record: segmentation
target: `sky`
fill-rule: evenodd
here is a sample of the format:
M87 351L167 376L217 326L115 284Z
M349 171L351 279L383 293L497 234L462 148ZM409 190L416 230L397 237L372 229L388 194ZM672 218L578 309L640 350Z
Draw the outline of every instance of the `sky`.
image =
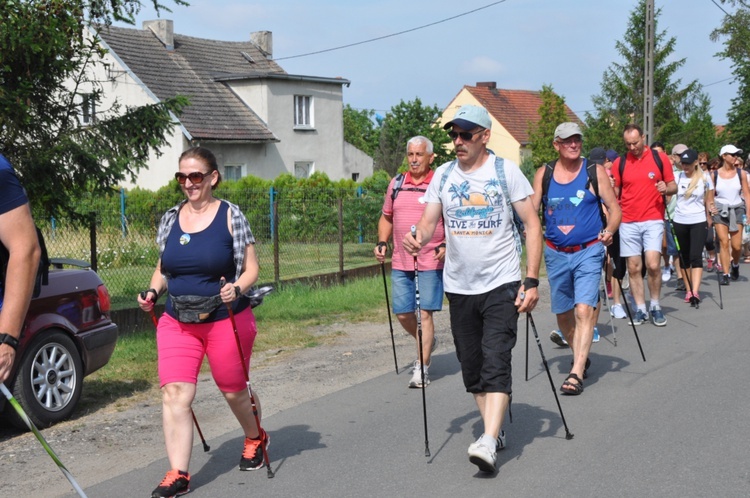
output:
M599 93L603 73L614 62L623 62L614 45L623 35L636 0L465 0L459 2L440 0L277 0L262 2L247 0L188 0L191 6L175 6L171 0L159 0L173 11L161 13L160 18L173 20L176 34L226 41L245 41L253 31L273 32L273 57L288 74L346 78L352 83L343 92L344 103L358 109L373 109L382 116L394 105L419 98L423 104L445 108L464 86L482 81L493 81L502 89L538 90L549 84L581 118L592 109L591 96ZM714 56L723 46L709 39L710 32L721 24L724 14L712 0L655 0L656 10L661 10L657 30L677 39L671 61L687 59L675 76L686 83L697 79L711 99L714 124L723 124L737 88L733 81L730 62ZM158 18L153 8L144 8L135 19L139 29L142 21ZM314 55L295 56L352 44L356 46ZM357 44L378 37L385 39ZM140 0L150 5L152 0Z

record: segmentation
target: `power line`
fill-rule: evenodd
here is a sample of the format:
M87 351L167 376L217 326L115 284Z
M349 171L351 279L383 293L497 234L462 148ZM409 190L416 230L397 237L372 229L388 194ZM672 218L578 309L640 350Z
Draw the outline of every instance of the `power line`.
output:
M506 0L499 0L484 6L447 18L424 25L387 35L349 44L323 50L273 59L276 61L286 60L296 58L304 57L329 52L386 39L426 28L465 16L505 2Z
M730 16L730 14L719 4L714 0L712 0L710 1L714 4L728 16Z

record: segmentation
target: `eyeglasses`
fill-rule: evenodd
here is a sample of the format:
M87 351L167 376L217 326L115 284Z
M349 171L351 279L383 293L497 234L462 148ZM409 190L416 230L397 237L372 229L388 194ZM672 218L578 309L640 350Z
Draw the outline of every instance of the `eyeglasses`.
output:
M563 140L557 140L557 143L564 146L569 147L576 145L580 145L582 142L582 138L576 135Z
M212 172L207 173L197 172L192 172L188 174L177 172L175 174L175 178L179 183L180 185L184 185L188 179L189 179L192 184L196 185L202 183L205 177L210 176Z
M473 137L478 134L486 130L483 128L475 132L460 132L452 131L448 132L448 136L454 141L459 137L466 142L472 141Z

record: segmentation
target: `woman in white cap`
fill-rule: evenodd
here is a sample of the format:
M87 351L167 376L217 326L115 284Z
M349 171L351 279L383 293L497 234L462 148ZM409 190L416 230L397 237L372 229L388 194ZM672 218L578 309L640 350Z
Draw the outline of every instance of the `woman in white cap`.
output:
M742 163L742 150L730 144L722 147L719 154L721 161L719 168L715 171L712 178L715 186L715 206L708 205L713 217L713 222L720 245L719 259L724 273L720 277L720 285L729 285L730 278L736 281L739 277L739 262L741 251L743 221L746 213L746 209L743 199L750 199L750 191L746 177L737 165ZM731 268L730 265L730 241L731 243Z

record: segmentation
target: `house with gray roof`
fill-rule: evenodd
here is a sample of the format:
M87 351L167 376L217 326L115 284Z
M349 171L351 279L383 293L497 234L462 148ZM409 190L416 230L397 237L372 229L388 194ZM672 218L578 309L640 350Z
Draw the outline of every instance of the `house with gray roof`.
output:
M153 156L146 171L141 171L135 185L152 190L164 185L174 177L180 154L189 147L199 145L210 148L216 155L224 179L236 179L250 174L271 180L285 172L304 178L315 172L324 172L333 180L345 178L361 179L372 174L373 163L371 158L343 140L343 88L351 82L339 77L326 77L289 74L272 59L272 33L265 31L252 33L248 42L229 42L204 39L175 34L172 20L144 21L142 28L103 27L98 33L101 45L108 51L88 82L96 82L103 95L100 110L116 105L132 107L151 104L176 95L187 96L190 102L176 122L169 144L159 157ZM97 110L84 106L83 124L96 120ZM85 103L86 84L82 84L79 91Z

